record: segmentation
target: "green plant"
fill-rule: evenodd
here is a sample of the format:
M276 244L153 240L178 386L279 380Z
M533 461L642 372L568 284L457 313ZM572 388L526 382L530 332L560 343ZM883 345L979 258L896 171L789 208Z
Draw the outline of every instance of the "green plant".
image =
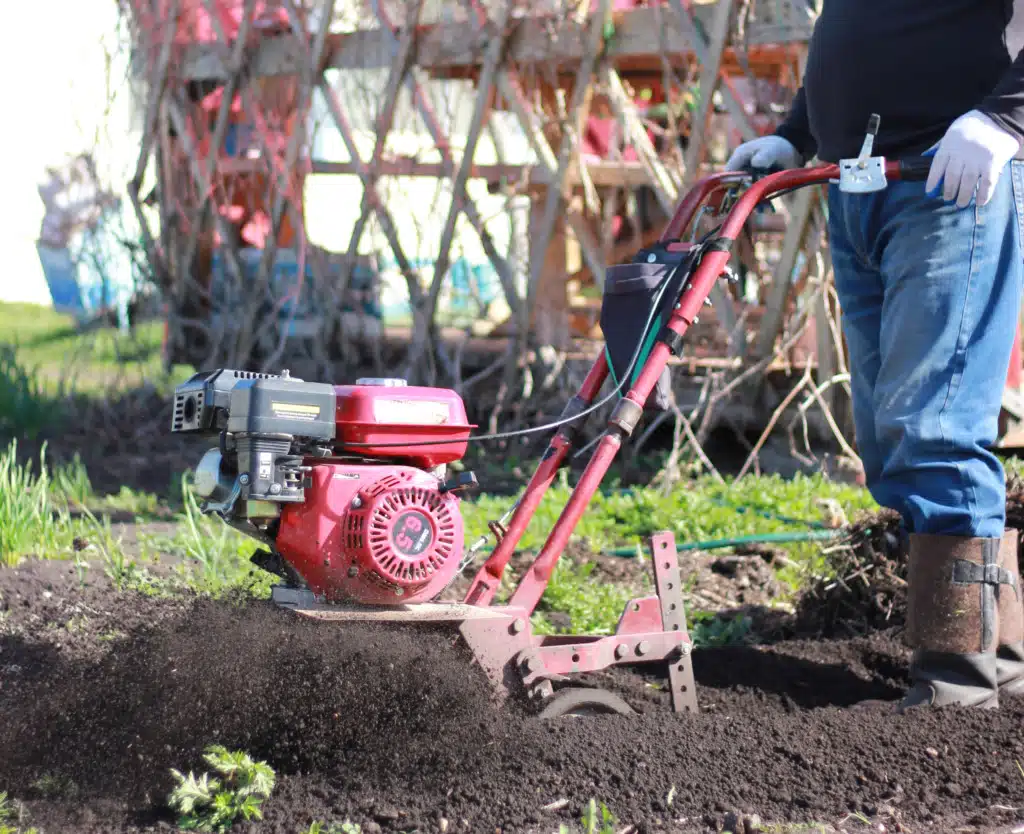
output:
M54 500L75 507L84 507L94 499L94 490L86 469L77 452L71 463L57 468L53 474L51 484L51 494Z
M57 423L60 412L54 399L44 391L37 372L27 368L20 362L15 346L0 343L0 436L36 438L41 432Z
M21 804L10 800L6 792L0 792L0 834L40 834L35 827L23 830L19 827L24 820L24 810Z
M17 440L12 440L0 457L0 563L13 567L24 555L36 549L56 549L67 541L67 535L62 535L67 526L67 512L52 512L49 497L49 478L45 462L45 443L40 453L40 468L38 474L33 474L31 464L20 465L17 458Z
M598 803L595 799L591 798L583 810L580 821L583 834L615 834L617 820L604 803ZM559 834L571 834L572 829L562 823L559 828Z
M332 823L328 824L317 821L313 822L304 834L361 834L362 830L360 825L347 820L342 823Z
M263 597L269 596L269 587L278 580L271 575L254 567L250 561L255 545L254 541L226 524L219 518L203 515L189 479L183 479L181 483L183 511L178 517L180 528L175 536L160 543L159 548L182 552L193 565L182 565L184 583L196 592L218 597L240 590L251 595Z
M689 613L690 627L689 631L694 647L721 647L742 644L748 637L752 627L752 620L747 615L726 617L708 612L697 611Z
M596 563L588 562L576 565L567 559L558 561L544 595L533 618L534 629L539 633L555 633L563 629L556 628L549 617L553 612L569 616L572 633L609 634L613 632L627 602L634 596L635 589L614 583L597 581L591 575L596 567Z
M207 747L203 758L218 775L203 774L198 778L191 772L186 776L176 769L170 770L178 784L169 797L169 805L179 816L178 825L180 829L207 832L225 832L238 820L262 819L261 803L270 795L275 783L275 772L265 763L255 761L243 752L229 751L219 744Z

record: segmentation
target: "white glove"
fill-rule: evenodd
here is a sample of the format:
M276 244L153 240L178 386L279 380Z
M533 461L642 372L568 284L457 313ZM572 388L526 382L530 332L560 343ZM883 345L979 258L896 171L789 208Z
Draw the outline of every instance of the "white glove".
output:
M798 151L788 140L776 135L766 135L742 144L731 155L725 166L727 171L738 171L752 169L766 169L776 165L786 169L803 167L803 161Z
M997 181L1004 168L1017 153L1020 147L1020 141L979 111L973 109L953 122L938 145L926 185L928 194L935 191L943 183L943 197L949 203L955 199L958 207L966 208L977 190L977 206L983 206L991 199Z

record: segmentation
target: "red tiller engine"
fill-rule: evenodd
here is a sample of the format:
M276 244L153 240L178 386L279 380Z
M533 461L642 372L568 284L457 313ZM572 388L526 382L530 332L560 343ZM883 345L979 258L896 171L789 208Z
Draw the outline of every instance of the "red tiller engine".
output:
M219 437L219 448L207 450L195 472L195 491L203 500L202 511L220 515L226 522L268 545L253 557L253 562L326 601L389 605L434 599L455 577L462 557L464 539L458 492L476 483L470 472L448 479L448 465L463 457L471 429L462 399L451 390L408 386L400 379L365 379L350 387L306 382L290 377L228 370L198 373L176 390L172 431Z

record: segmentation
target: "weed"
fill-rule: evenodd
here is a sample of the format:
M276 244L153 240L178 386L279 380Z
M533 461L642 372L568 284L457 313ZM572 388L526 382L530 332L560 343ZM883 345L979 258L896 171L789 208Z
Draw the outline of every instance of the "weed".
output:
M361 834L362 830L360 825L347 820L343 823L333 823L327 824L316 821L311 824L309 828L304 834Z
M690 625L689 630L694 647L722 647L740 644L746 641L751 631L753 621L747 616L724 617L714 613L697 611L689 614Z
M13 440L0 456L0 563L13 567L25 554L35 550L54 550L67 543L67 536L63 534L67 524L66 512L51 512L49 497L49 478L45 462L45 444L40 454L40 472L33 475L31 464L19 465L17 458L17 441Z
M53 398L44 391L36 372L25 367L20 362L15 348L8 344L0 344L0 437L25 437L33 440L42 432L56 424L60 413Z
M553 633L567 630L557 628L551 621L550 614L555 612L569 616L571 630L575 633L598 634L609 634L613 632L626 605L635 595L633 589L619 584L598 581L590 577L597 564L591 562L576 565L566 560L561 560L557 564L532 621L537 633Z
M23 806L19 803L10 800L6 792L0 792L0 834L40 834L36 828L23 829L19 826L24 822L25 814Z
M238 820L262 819L261 803L270 795L275 783L275 772L265 763L255 761L243 752L231 751L220 745L211 745L205 750L204 759L218 775L203 774L198 778L191 772L186 776L174 769L170 771L178 784L169 797L169 805L179 816L178 825L180 829L207 832L225 832Z
M53 474L51 485L51 495L56 502L65 504L75 507L84 507L94 499L94 490L86 469L79 456L76 452L71 463L56 470Z
M617 820L604 803L597 803L596 799L591 798L583 810L580 821L583 834L615 834ZM572 830L564 824L559 826L559 834L571 834Z

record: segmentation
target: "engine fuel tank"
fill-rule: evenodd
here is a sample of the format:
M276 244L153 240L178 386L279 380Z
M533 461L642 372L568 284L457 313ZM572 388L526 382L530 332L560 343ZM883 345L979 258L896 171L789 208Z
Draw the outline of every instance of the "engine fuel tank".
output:
M336 402L336 441L339 446L369 457L402 459L417 467L428 469L461 459L466 453L467 439L475 425L469 424L463 400L456 392L449 389L389 384L367 384L335 386Z

